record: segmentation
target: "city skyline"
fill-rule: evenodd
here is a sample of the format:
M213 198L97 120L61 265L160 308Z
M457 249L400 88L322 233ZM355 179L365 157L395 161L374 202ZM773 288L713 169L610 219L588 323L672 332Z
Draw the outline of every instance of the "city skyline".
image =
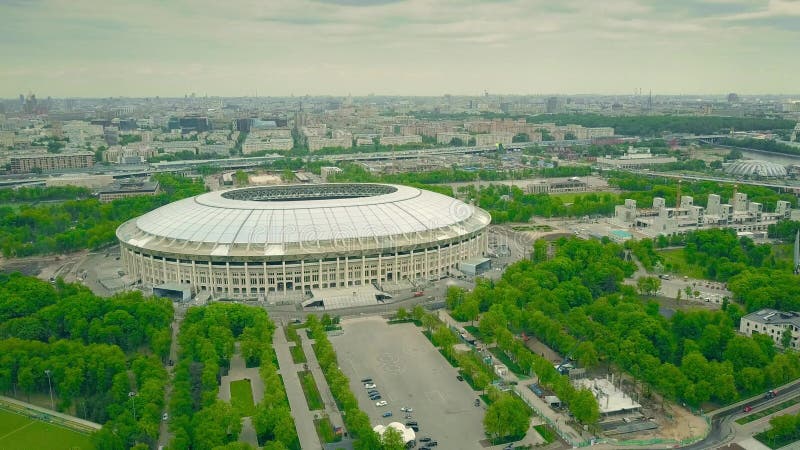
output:
M603 5L584 1L546 2L542 1L318 0L263 2L147 2L127 3L88 1L68 2L53 0L25 1L11 0L0 4L4 36L0 51L6 57L0 68L0 97L9 98L29 92L56 97L175 97L190 93L213 96L394 95L479 95L486 91L499 94L544 95L555 93L617 95L641 90L662 94L794 94L799 90L789 74L800 70L795 44L800 36L800 0L683 0L664 2L645 0L616 0Z

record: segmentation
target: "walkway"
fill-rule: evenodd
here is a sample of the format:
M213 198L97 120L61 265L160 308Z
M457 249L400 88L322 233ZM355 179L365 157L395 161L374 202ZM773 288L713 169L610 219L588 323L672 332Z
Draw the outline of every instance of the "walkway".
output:
M283 326L277 325L273 337L273 347L277 356L279 367L279 371L282 376L287 396L299 439L300 447L305 450L321 449L321 446L314 425L314 415L309 409L297 373L297 369L290 354L289 345L286 339Z
M325 406L325 411L329 418L332 426L342 426L346 433L346 428L341 414L334 400L327 381L318 362L312 346L313 340L306 338L305 333L301 333L302 345L308 360L307 366L309 371L312 373L319 390Z
M171 324L171 343L168 358L175 364L178 360L178 352L179 348L178 341L178 335L182 321L184 317L186 309L184 305L173 303L174 307L174 312L173 321ZM165 386L164 400L165 410L169 409L171 396L173 387L174 371L174 365L167 364L166 368L168 376L168 381ZM162 420L159 425L159 431L158 446L168 446L173 437L169 429L169 422Z
M566 423L566 418L561 414L554 411L541 399L532 392L527 386L535 381L531 380L520 380L513 372L509 371L503 378L513 386L514 391L548 423L559 430L560 435L568 437L571 443L576 443L586 440L579 431ZM439 319L449 326L460 329L464 326L451 317L448 312L442 309L437 311ZM486 345L481 342L479 346L486 347Z
M231 391L230 386L231 382L245 379L250 380L251 387L254 404L258 404L262 401L264 393L264 388L263 381L260 376L258 367L247 368L245 360L241 356L239 348L240 344L236 341L235 346L235 352L231 359L230 367L228 375L222 377L218 394L218 398L229 403L231 402ZM257 434L254 428L250 417L242 417L242 429L239 437L239 441L248 443L258 448Z

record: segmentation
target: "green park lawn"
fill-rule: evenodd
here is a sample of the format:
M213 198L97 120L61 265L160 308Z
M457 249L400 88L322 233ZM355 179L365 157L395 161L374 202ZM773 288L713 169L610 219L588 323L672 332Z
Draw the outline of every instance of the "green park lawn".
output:
M0 410L0 449L10 450L48 449L59 450L88 450L92 448L90 436L79 433L66 428L44 422L6 411Z
M320 410L324 408L323 402L312 373L309 371L300 371L298 374L304 394L308 404L309 410L313 411L316 410Z
M315 426L318 436L322 442L329 443L341 441L341 436L334 434L333 428L331 423L328 417L323 417L314 421Z
M663 263L665 267L671 266L672 271L681 275L697 279L705 279L704 269L703 267L691 264L686 261L683 249L671 249L669 250L661 250L656 252L663 257L664 261Z
M255 408L250 380L245 379L231 382L230 386L231 392L231 403L234 409L238 410L243 417L253 416L255 413Z
M308 361L302 347L299 343L295 345L290 347L290 351L294 364L300 363L304 363Z

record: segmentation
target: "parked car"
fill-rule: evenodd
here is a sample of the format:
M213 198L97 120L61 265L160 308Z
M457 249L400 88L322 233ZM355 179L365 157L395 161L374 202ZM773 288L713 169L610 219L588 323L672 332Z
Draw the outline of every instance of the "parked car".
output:
M365 383L372 383L373 381L373 379L371 378L364 378L360 380L362 381L360 382Z
M419 441L420 442L426 443L432 441L432 438L430 437L422 437L424 438L420 438Z
M367 389L372 389L376 388L376 385L372 383L365 383L364 386Z
M379 394L379 391L375 390L370 390L366 393L368 393L368 395L374 395Z
M438 442L434 440L427 444L428 447L434 447L438 446Z
M743 412L749 412L753 410L752 406L748 405L744 407Z
M380 395L373 395L369 397L371 401L381 400L382 398L382 396Z
M407 407L403 406L405 407L401 407L401 411L406 412L413 412L413 408Z
M383 400L376 402L376 406L379 407L387 406L388 404L388 402L384 400Z
M388 411L384 413L383 412L382 417L387 418L385 417L390 417L394 414L390 411Z
M164 412L166 413L163 413L162 418L163 421L167 421L168 419L168 413Z
M464 381L464 379L461 375L457 375L457 377L456 377L458 381Z

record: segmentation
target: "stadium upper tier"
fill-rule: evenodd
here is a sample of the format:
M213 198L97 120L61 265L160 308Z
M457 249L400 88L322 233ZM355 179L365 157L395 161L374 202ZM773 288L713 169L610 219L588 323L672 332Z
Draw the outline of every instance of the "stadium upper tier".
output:
M242 256L269 260L273 258L282 259L289 255L327 254L332 252L348 254L430 245L460 239L483 229L490 223L490 216L485 211L444 195L407 186L378 184L351 184L294 185L246 188L212 192L171 203L125 223L118 229L117 234L123 245L165 254L192 255L208 255L213 261Z

